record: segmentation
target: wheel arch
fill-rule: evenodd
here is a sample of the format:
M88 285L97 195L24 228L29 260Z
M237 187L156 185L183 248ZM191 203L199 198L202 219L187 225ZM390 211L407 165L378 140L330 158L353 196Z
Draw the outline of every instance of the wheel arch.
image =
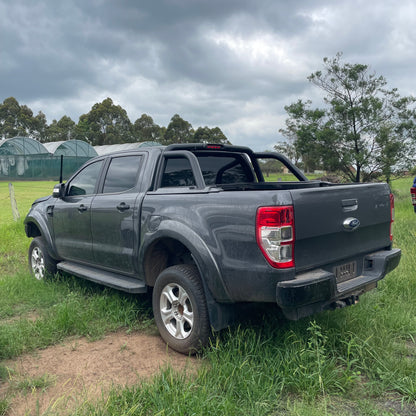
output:
M146 284L153 287L159 274L165 269L176 264L195 264L199 272L208 307L211 324L215 331L226 327L234 318L233 305L217 263L209 249L201 237L184 225L167 220L166 223L160 226L157 231L146 237L146 242L142 246L139 258Z
M200 235L182 223L171 220L166 220L161 222L157 230L153 232L144 234L139 255L140 262L143 266L143 271L146 282L149 286L153 286L155 278L148 264L156 259L163 262L166 267L176 264L187 263L192 262L196 264L203 279L215 296L215 297L225 301L229 299L225 284L221 275L220 269L209 248Z
M47 225L46 221L44 221L42 217L38 216L34 216L32 217L27 217L24 222L25 226L25 232L27 237L42 237L47 247L49 253L52 258L59 260L59 257L56 252L53 243L53 239L50 231Z

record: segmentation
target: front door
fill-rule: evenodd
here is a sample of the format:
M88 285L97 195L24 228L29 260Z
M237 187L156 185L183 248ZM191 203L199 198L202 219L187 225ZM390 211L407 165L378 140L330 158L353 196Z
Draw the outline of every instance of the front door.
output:
M65 194L63 198L56 201L53 210L53 226L57 253L63 259L89 263L93 261L93 256L91 226L91 204L94 199L98 180L103 163L103 160L99 160L88 165L77 174L65 187Z

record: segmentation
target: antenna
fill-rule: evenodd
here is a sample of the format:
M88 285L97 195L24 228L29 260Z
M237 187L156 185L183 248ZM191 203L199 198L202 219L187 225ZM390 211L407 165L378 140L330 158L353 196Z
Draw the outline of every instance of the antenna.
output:
M61 185L63 178L63 154L61 154L60 159L60 173L59 182Z

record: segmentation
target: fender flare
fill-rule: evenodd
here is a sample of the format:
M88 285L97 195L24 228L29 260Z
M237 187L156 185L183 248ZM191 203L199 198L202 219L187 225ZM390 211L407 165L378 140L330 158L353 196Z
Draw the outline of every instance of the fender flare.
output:
M214 330L219 330L228 326L235 318L235 308L217 263L208 246L197 233L182 223L171 220L163 220L155 232L144 232L141 246L139 252L139 266L144 276L143 264L145 256L148 249L157 241L167 238L179 241L182 244L189 250L199 271L205 294L210 317L211 324Z
M52 258L56 260L60 260L53 244L53 240L48 225L43 216L40 215L35 212L31 216L27 216L24 221L25 227L25 232L28 237L35 237L29 234L29 229L28 231L29 224L33 224L37 227L40 232L41 236L43 237L49 253Z
M182 244L189 250L203 278L203 283L207 285L214 297L226 302L232 300L230 296L218 265L210 249L200 236L193 230L182 223L170 219L161 221L156 231L145 232L142 237L142 242L139 252L139 265L142 269L141 271L144 276L143 264L146 253L150 246L159 240L167 238L179 241Z

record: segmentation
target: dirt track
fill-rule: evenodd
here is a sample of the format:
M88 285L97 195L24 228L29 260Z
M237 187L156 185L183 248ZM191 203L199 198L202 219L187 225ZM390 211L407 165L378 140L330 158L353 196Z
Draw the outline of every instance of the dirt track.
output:
M37 389L25 394L20 392L14 397L11 410L9 414L19 416L26 414L36 414L37 408L41 414L52 407L60 414L65 414L65 408L69 411L86 400L93 401L102 397L113 385L118 386L132 385L141 379L148 378L156 373L159 369L168 364L176 370L186 369L191 372L199 365L197 358L190 358L168 349L160 337L138 333L134 334L127 334L123 331L108 335L100 341L90 342L84 338L68 340L64 343L3 363L12 370L11 381L0 386L0 398L2 392L10 390L16 382L45 376L51 381L51 385L45 389Z

